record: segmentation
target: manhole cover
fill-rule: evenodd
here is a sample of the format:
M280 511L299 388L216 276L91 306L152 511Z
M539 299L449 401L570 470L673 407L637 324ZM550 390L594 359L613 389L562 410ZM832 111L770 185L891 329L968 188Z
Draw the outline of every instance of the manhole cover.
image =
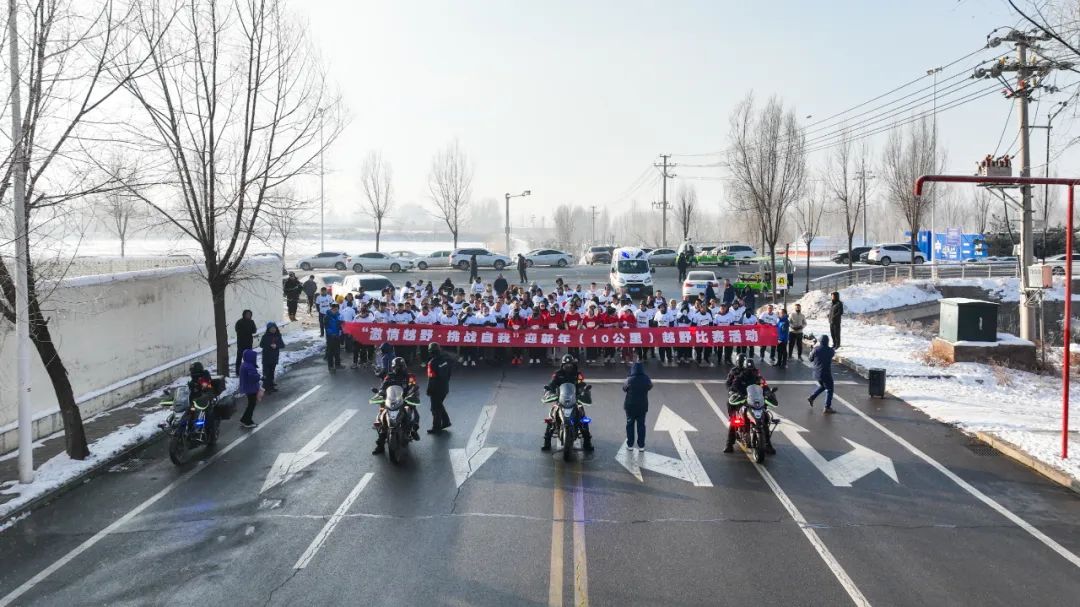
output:
M979 441L974 441L967 443L966 447L976 455L981 456L998 456L999 452L989 445Z

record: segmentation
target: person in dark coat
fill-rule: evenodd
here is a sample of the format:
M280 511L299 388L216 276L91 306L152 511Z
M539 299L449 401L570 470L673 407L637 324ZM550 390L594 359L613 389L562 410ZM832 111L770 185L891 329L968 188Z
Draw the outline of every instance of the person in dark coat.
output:
M308 279L303 283L302 288L307 298L308 310L308 314L310 315L314 307L315 297L318 292L318 287L314 275L310 275Z
M243 350L242 361L239 376L239 392L247 396L247 405L239 423L244 428L253 428L257 426L252 417L258 398L259 388L261 379L257 365L257 353L251 349Z
M828 318L830 326L830 332L834 349L840 347L841 321L844 311L844 306L840 299L839 293L835 291L831 293L831 303Z
M448 394L452 367L450 359L444 355L438 343L429 343L428 350L430 359L427 364L427 370L428 382L426 392L431 401L432 423L432 428L426 431L430 434L438 433L452 425L444 405L444 400Z
M508 282L500 272L495 280L494 279L493 286L494 290L497 296L502 297L505 292L510 288Z
M821 336L818 344L811 353L809 359L813 364L813 378L818 382L818 388L808 397L809 405L813 406L815 398L823 392L827 393L824 413L829 414L833 413L832 404L834 389L834 382L831 369L832 361L836 351L829 344L829 336Z
M439 294L443 297L448 299L453 297L454 292L455 288L454 285L448 276L444 281L439 288Z
M262 351L263 377L263 388L270 393L277 391L275 379L276 369L281 351L285 345L278 326L272 322L268 322L260 343L260 347Z
M681 281L685 279L689 262L688 258L685 252L682 252L677 255L676 261L676 265L678 269L678 280Z
M470 257L469 264L470 276L468 281L473 282L479 277L477 256L473 253Z
M729 306L733 304L736 298L736 292L729 279L725 279L725 282L721 302Z
M627 450L633 450L635 440L635 429L637 447L639 451L645 451L646 418L648 407L648 393L653 387L651 380L645 373L644 364L636 361L631 367L629 374L623 385L623 390L626 394L624 400L624 407L626 419Z
M522 253L517 254L517 268L519 275L519 282L524 285L528 282L527 271L527 261Z
M291 321L296 321L296 314L300 296L303 291L303 286L297 278L294 273L290 272L284 284L284 292L286 297L287 303L288 316Z
M756 305L756 294L750 287L746 287L743 292L742 299L746 308L756 314L757 310Z
M711 280L707 285L706 289L703 296L703 300L707 305L711 305L717 299L715 290L712 285Z
M235 364L235 373L239 377L242 361L242 355L244 351L254 347L254 337L257 331L257 327L252 317L253 314L251 310L243 310L242 314L242 318L237 321L234 326L236 337L237 354Z

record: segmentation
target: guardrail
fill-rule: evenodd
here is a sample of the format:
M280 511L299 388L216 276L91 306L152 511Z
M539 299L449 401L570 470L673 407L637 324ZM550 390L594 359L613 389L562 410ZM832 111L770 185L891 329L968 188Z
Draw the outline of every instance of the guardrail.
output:
M1019 267L1017 263L1007 262L1003 263L961 263L939 264L895 264L887 266L863 266L823 276L810 281L810 290L818 290L833 291L856 284L878 283L896 280L915 279L980 278L1005 277L1019 277Z

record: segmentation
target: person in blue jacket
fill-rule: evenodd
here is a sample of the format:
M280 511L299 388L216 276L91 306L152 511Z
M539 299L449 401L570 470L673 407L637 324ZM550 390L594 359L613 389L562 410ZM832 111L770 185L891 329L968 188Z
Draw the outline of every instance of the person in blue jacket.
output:
M808 401L812 408L815 398L823 392L827 393L826 398L824 414L833 414L832 403L834 388L834 382L831 369L832 361L836 351L829 344L829 337L822 335L818 344L811 353L809 359L813 364L813 377L818 383L818 388L809 396Z
M262 351L263 381L263 388L269 393L277 392L277 388L275 380L276 370L281 351L285 346L282 336L278 327L274 322L268 322L264 333L260 341L260 347Z
M343 369L340 353L342 336L342 323L340 319L339 304L333 303L325 317L326 360L330 371L335 373L337 369Z
M785 308L780 311L776 327L778 335L777 357L776 366L780 368L786 368L786 364L788 359L788 348L787 343L789 339L790 323L786 309Z
M629 374L624 383L623 390L626 394L624 401L624 407L626 418L627 450L633 450L635 441L635 428L637 448L640 452L645 450L646 418L648 410L648 393L653 387L651 380L645 373L644 364L636 361L631 367Z
M247 405L239 423L244 428L253 428L257 426L252 417L258 398L261 378L257 365L257 353L251 349L246 349L242 355L242 361L239 378L239 392L247 396Z

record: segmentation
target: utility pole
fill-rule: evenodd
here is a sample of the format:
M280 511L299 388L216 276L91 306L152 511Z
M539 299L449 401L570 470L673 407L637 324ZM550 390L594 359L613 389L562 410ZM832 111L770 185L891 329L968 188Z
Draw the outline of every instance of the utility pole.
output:
M26 484L33 482L31 388L30 357L29 288L29 258L27 213L25 203L25 195L27 168L26 146L22 130L21 89L17 24L17 0L8 0L9 53L11 77L10 99L12 120L13 162L13 186L15 253L15 262L16 372L18 421L18 467L20 482Z
M591 225L591 242L596 245L596 221L597 209L596 205L590 205Z
M319 183L320 201L320 251L325 253L325 208L324 185L324 137L323 133L324 119L324 108L319 108L317 112L319 117L319 136L320 140L319 163L319 175L320 179Z
M866 184L867 180L872 180L876 178L870 170L861 170L855 173L855 180L860 181L860 205L862 212L862 246L868 246L867 219L867 213Z
M1000 60L989 69L977 68L973 77L1001 79L1003 72L1016 72L1016 87L1010 87L1008 94L1017 103L1020 177L1030 177L1030 127L1028 123L1028 104L1035 90L1042 87L1041 80L1053 70L1071 68L1071 64L1041 57L1032 62L1028 60L1028 49L1034 47L1038 50L1036 43L1047 40L1050 36L1034 31L1028 32L1012 29L1005 36L988 38L987 47L995 47L1004 42L1013 43L1017 53L1015 61ZM1020 238L1021 288L1023 300L1020 310L1020 337L1029 340L1035 339L1035 318L1033 312L1039 297L1030 287L1029 268L1033 261L1033 219L1031 185L1021 185L1021 229Z
M667 247L666 222L666 215L670 206L667 199L667 180L675 177L677 175L668 172L668 168L673 168L677 165L668 162L672 154L661 154L662 163L658 164L654 163L654 166L661 169L662 183L662 200L659 202L654 202L652 207L661 209L662 213L662 241L661 246Z
M937 96L938 74L942 71L943 67L938 67L927 70L927 75L933 75L934 80L933 89L933 133L931 155L931 159L934 165L933 172L937 172L936 142L938 134L937 125ZM936 199L932 198L930 202L931 212L931 224L930 237L928 245L929 253L929 258L932 263L936 262L935 248L936 236Z

